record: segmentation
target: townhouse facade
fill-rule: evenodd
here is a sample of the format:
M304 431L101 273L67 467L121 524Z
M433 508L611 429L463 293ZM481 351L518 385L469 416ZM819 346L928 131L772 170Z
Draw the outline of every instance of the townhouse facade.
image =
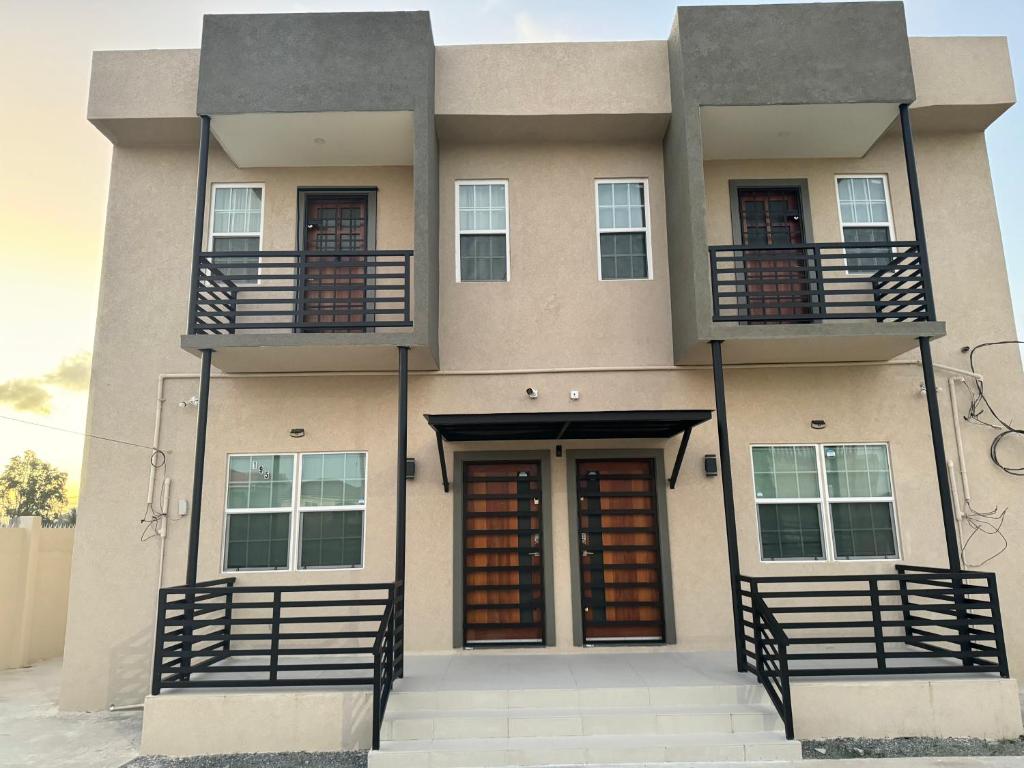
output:
M988 459L993 430L964 420L979 385L1008 404L1023 382L1018 348L1000 344L969 360L963 349L1014 338L1012 310L983 131L1016 100L1004 38L908 38L901 3L679 8L667 41L435 46L426 12L206 16L200 50L100 52L94 56L88 119L114 144L88 430L150 445L152 451L91 442L85 460L61 706L90 710L145 700L148 752L182 745L181 717L212 723L221 739L238 719L253 721L228 751L280 726L277 748L372 746L381 766L400 734L388 711L439 658L475 664L581 663L598 653L602 668L709 655L760 691L783 736L869 735L852 681L873 680L879 719L914 729L1006 736L1021 730L1013 679L1024 663L1018 518L1003 520L1008 550L977 569L998 547L994 537L971 535L973 510L1014 504L1021 483ZM266 697L220 719L206 707L233 688L279 691L279 686L367 699L345 734L317 742ZM411 743L390 759L440 766L436 745ZM946 702L919 723L907 713L923 690ZM835 681L829 717L801 679ZM580 741L572 762L593 759ZM782 755L749 747L739 757ZM184 752L213 749L200 738Z

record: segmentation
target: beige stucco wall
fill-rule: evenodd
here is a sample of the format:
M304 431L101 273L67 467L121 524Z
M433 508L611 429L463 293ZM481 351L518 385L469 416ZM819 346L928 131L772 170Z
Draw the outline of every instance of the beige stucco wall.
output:
M714 408L709 370L672 369L661 148L659 141L442 143L440 154L440 295L441 373L413 375L410 385L409 454L417 459L417 478L408 485L408 642L410 651L444 651L452 645L453 499L442 492L434 436L421 417L425 413L682 408ZM114 149L88 430L144 445L151 441L159 374L197 374L197 359L178 348L187 305L196 161L195 147L118 147ZM942 564L944 548L920 370L910 358L890 366L729 369L727 384L742 568L748 573L837 573L892 568L890 563L759 564L748 450L752 442L885 441L891 448L904 560L921 564ZM147 691L157 585L182 582L189 518L170 520L163 575L159 574L160 540L139 541L150 466L147 450L90 441L86 453L61 704L76 710L139 702ZM240 584L387 580L393 574L396 381L393 375L215 379L212 385L199 577L220 575L226 455L233 452L365 450L370 454L365 568L361 570L239 575ZM980 133L921 132L917 148L937 305L949 335L935 344L938 364L965 367L960 346L1013 335L1012 315L983 137ZM731 624L720 482L702 476L700 458L718 450L713 421L695 430L678 488L667 492L677 639L682 648L729 648ZM408 168L238 170L218 151L211 158L210 182L248 180L267 183L265 248L291 248L295 239L295 186L370 185L379 187L379 248L404 248L412 245L411 173ZM813 233L820 240L839 235L832 174L842 171L886 172L890 176L898 236L910 233L909 214L898 139L887 137L862 160L707 165L710 241L729 242L728 178L809 178ZM653 281L598 282L594 200L595 178L649 178L652 203ZM454 264L454 181L473 178L509 180L511 282L457 285ZM196 378L166 380L161 443L173 506L190 495L196 411L174 406L198 393ZM567 462L551 454L551 506L556 645L568 651L572 638ZM1012 548L1024 539L1024 518L1010 516L1005 526L1012 550L988 565L999 573L1012 668L1018 676L1024 668L1024 612L1019 611L1024 574ZM989 430L964 425L966 455L979 510L1015 503L1020 488L988 462ZM1017 351L1002 347L980 357L989 395L1011 408L1022 381ZM939 370L947 452L954 459L946 374ZM458 450L552 450L551 444L461 445ZM664 450L670 465L677 442L621 442L622 447ZM540 369L618 367L615 371L544 372ZM825 433L809 429L812 417L828 421ZM525 399L527 385L541 390L540 400ZM290 439L289 428L305 427L305 439ZM983 560L989 539L968 554Z
M672 361L668 290L662 150L659 142L635 143L443 144L440 164L439 331L442 369L494 369L626 365L670 365ZM508 181L509 249L509 283L455 283L455 184L456 180L499 179ZM595 179L648 179L650 195L653 280L599 281Z
M64 646L74 529L43 529L39 517L24 517L17 528L0 528L0 660L0 669L26 666L35 662L60 656Z

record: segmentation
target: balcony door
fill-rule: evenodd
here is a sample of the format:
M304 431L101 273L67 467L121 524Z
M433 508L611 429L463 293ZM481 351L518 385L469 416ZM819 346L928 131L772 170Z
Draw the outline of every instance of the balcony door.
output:
M813 313L813 291L816 281L813 261L804 250L792 250L746 250L742 251L746 299L751 317L779 317L778 322L792 322L796 317ZM738 209L742 244L751 246L800 244L805 242L799 187L778 188L741 188L737 190ZM767 320L751 322L773 322Z
M366 324L372 317L368 279L370 267L365 253L371 248L371 197L365 193L306 193L305 198L303 245L304 253L301 259L301 323L329 327L323 328L304 328L303 332L358 333L367 331Z

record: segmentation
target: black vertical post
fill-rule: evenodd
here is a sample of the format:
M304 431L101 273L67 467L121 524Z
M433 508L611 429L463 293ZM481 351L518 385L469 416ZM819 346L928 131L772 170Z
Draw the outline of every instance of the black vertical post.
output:
M933 448L946 543L948 561L950 570L960 571L960 560L955 519L938 403L937 398L934 371L930 346L930 338L920 336L919 341Z
M920 262L921 278L927 304L927 320L935 321L936 317L924 227L911 122L908 104L900 104L899 111L912 215L916 240L918 244L918 257Z
M721 475L729 567L730 588L732 596L734 633L737 668L741 672L747 670L742 618L742 607L739 577L739 561L728 430L722 356L722 340L711 341L716 409L716 417L719 446Z
M188 326L188 333L194 333L197 325L196 313L198 298L198 284L200 272L200 263L203 247L204 224L206 207L210 129L210 117L203 115L201 119L198 164L196 201L193 240L193 256L189 295Z
M205 349L200 352L202 357L194 465L186 575L186 585L195 585L197 578L197 567L200 530L208 413L212 350ZM194 595L188 595L189 599L194 599Z
M397 656L396 677L402 677L404 673L404 604L406 557L406 481L408 402L408 347L398 347L398 414L397 437L396 494L396 551L395 570L396 592L396 611L400 611L397 617L396 635L401 647Z

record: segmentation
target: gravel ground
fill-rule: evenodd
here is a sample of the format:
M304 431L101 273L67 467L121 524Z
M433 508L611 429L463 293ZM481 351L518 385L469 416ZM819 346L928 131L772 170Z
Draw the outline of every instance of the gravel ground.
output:
M889 739L855 739L851 738L824 740L806 740L802 742L803 758L808 759L886 758L901 757L1010 756L1024 756L1024 737L1014 740L996 741L968 738L938 738L914 737Z
M367 759L365 751L312 753L311 752L226 755L216 755L182 758L176 758L153 756L142 756L124 764L121 768L366 768Z

